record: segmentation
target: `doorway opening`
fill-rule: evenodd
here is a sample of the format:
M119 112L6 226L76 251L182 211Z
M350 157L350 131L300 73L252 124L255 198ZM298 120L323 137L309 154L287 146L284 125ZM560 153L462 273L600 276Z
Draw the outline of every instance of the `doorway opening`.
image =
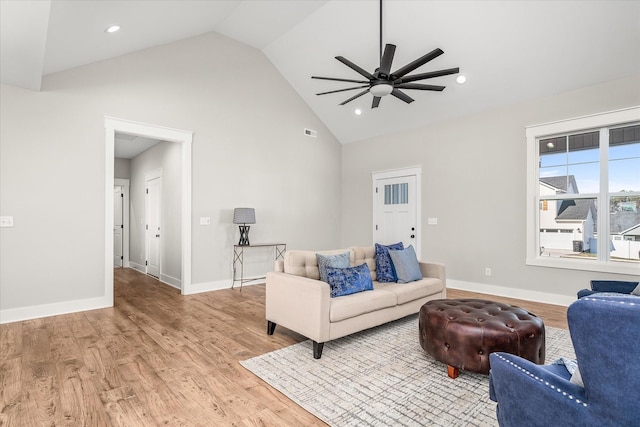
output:
M129 234L130 230L129 225L129 187L130 189L129 179L114 178L114 217L113 238L114 242L113 261L114 267L125 268L129 268Z
M115 152L115 133L122 133L171 142L179 143L181 150L181 240L181 282L180 286L182 294L190 293L191 283L191 176L191 146L193 136L192 132L174 129L115 118L105 117L105 259L104 263L105 269L105 296L110 299L110 305L113 306L113 270L114 236L113 230L114 218L114 174Z

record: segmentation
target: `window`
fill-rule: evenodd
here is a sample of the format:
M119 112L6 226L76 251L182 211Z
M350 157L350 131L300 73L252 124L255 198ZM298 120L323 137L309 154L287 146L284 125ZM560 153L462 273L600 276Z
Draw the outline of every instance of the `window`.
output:
M527 127L528 184L527 189L527 264L631 274L640 274L640 106L622 110L546 124Z
M401 204L408 204L408 183L400 183L398 184L390 184L384 186L384 205Z

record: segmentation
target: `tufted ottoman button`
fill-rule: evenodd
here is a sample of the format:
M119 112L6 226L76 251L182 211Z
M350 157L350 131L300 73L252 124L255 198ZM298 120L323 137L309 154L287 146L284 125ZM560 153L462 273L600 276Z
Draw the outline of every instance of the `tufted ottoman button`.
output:
M459 369L486 374L490 371L488 354L498 351L515 354L538 364L543 364L545 357L545 334L543 321L533 314L518 307L493 301L473 299L430 300L421 307L419 317L419 338L421 346L427 354L448 365L449 376L455 378Z

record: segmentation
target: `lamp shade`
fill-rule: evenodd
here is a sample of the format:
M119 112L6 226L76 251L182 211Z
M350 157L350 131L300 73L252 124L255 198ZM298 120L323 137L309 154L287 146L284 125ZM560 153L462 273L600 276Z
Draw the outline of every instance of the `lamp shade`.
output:
M233 224L256 224L255 215L255 208L234 208Z

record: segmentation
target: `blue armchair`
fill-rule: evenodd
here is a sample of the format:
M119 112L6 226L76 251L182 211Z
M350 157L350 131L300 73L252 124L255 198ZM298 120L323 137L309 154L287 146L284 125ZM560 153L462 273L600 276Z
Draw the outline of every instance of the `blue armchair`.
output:
M639 282L609 280L591 280L591 289L583 289L577 292L577 297L580 298L596 293L600 293L604 292L609 293L611 292L625 294L629 294L638 286Z
M500 427L599 426L640 426L640 307L640 298L633 296L594 296L583 297L570 305L567 315L569 327L584 388L569 381L571 376L564 365L537 365L514 355L499 352L490 354L490 398L497 403L497 416Z

